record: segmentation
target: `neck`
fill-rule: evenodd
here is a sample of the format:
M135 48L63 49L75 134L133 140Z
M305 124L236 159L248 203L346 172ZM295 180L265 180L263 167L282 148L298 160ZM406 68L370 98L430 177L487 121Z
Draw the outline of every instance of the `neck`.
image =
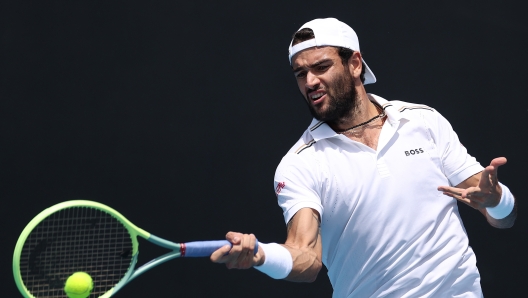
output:
M365 122L380 114L383 111L379 111L377 106L371 101L365 91L363 89L363 92L359 94L358 102L355 108L350 111L348 115L335 121L328 123L331 128L336 131L343 131L350 128Z

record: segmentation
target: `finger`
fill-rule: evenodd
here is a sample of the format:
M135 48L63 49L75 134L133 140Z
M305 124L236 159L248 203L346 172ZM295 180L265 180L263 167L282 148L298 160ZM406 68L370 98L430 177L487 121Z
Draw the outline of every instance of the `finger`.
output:
M251 264L252 257L249 253L250 249L251 251L250 244L250 236L248 235L244 235L243 239L241 241L241 251L239 255L238 254L238 258L237 262L240 268L245 268L249 267L250 262Z
M445 194L444 195L452 198L457 200L462 199L462 196L461 198L460 193L450 192L445 191L441 193Z
M498 167L503 165L507 163L507 159L504 157L500 157L493 159L490 164L491 165L495 167Z
M450 197L462 202L463 202L469 205L472 203L471 196L472 193L467 190L463 189L455 188L450 187L449 190L443 191L443 194ZM469 198L468 196L469 193Z
M474 199L478 197L483 195L482 190L480 187L471 187L466 189L461 192L461 197L463 198Z
M243 258L247 253L248 248L249 250L249 235L244 235L241 240L240 242L241 254Z
M499 167L507 163L507 159L504 157L500 157L492 160L489 167L493 167L493 171L490 172L490 176L492 180L492 183L497 184L498 182L498 167Z
M479 183L479 187L482 189L490 189L492 185L491 182L490 173L493 173L495 169L494 168L493 166L487 166L481 173L481 175Z
M248 255L248 259L252 260L254 257L255 253L256 239L255 235L253 234L249 234L248 241L248 249L247 253Z
M437 188L440 191L445 195L453 198L459 200L467 199L465 195L466 193L467 195L467 190L465 189L453 187L441 186Z
M445 186L440 186L436 189L443 192L447 192L460 195L464 189L460 188Z
M212 253L210 257L211 261L217 263L225 263L230 260L229 259L228 255L231 249L231 246L229 245L225 245Z
M466 198L462 198L460 194L458 194L450 192L443 192L444 195L451 197L459 201L461 201L467 204L470 203L470 200Z
M463 197L449 193L444 193L444 195L451 197L473 208L478 209L479 205L479 203L473 198L471 196L467 197Z
M226 239L234 245L239 245L242 238L243 234L235 232L228 232L226 235Z
M237 268L241 268L240 261L240 256L242 253L241 246L237 245L234 245L228 253L223 259L226 266L229 269Z

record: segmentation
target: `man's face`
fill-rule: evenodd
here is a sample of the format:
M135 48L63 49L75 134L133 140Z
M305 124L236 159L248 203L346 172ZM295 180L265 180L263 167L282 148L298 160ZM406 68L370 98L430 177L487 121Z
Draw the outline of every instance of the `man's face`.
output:
M332 122L349 115L355 108L357 104L357 92L354 86L354 79L348 68L341 61L336 48L332 47L313 47L305 50L295 55L292 60L292 66L299 88L305 99L312 116L318 120L328 122Z

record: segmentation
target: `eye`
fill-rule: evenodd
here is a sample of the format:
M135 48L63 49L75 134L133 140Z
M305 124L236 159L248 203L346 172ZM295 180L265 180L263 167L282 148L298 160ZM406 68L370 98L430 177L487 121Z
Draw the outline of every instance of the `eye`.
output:
M297 76L295 77L299 79L307 77L306 76L306 72L304 71L300 71L302 72L298 72L295 76Z
M328 69L329 67L329 65L320 65L315 68L319 71L324 71Z

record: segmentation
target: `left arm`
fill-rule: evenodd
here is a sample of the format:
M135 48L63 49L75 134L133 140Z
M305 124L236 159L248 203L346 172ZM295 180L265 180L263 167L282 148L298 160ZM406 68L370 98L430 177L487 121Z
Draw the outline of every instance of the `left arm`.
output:
M486 208L491 208L496 206L500 203L502 195L502 189L498 181L497 173L498 167L503 165L508 161L503 157L492 159L490 164L481 172L470 177L454 187L442 186L438 187L438 190L443 192L443 194L454 198L480 211L486 217L489 224L497 228L507 228L512 227L517 216L517 202L515 201L513 209L510 214L503 218L497 219L489 215Z

